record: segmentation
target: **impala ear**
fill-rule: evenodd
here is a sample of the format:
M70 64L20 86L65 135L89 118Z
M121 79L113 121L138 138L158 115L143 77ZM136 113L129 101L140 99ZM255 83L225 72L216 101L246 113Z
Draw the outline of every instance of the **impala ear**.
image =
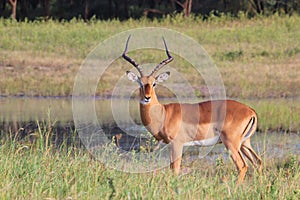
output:
M138 77L136 74L130 71L127 71L126 73L129 80L134 82L138 81L139 78Z
M160 74L155 78L157 82L163 82L169 78L170 74L170 72L164 72Z

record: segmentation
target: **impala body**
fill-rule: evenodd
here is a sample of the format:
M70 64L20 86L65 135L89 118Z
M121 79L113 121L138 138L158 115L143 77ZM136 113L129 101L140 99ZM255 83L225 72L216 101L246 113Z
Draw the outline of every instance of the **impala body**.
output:
M127 75L129 80L136 82L140 85L140 115L143 124L156 139L165 143L170 144L170 157L171 161L170 166L177 175L180 171L180 167L183 147L192 145L209 146L217 143L222 142L230 152L231 157L235 164L239 172L238 179L238 183L243 182L248 166L246 162L244 156L248 158L253 165L261 171L262 163L261 159L252 148L250 142L250 138L254 133L257 127L257 116L254 110L243 104L232 100L223 100L209 101L193 104L181 104L177 103L161 104L158 100L155 91L155 85L168 79L170 73L166 72L156 75L161 68L173 60L172 56L169 54L165 40L163 39L168 58L157 65L150 75L144 75L141 67L132 59L126 55L130 36L129 37L122 57L133 65L139 71L140 77L133 72L127 71Z

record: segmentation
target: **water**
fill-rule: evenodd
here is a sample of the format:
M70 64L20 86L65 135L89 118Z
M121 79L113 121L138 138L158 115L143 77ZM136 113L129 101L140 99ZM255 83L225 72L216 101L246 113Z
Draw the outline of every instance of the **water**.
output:
M15 132L25 127L25 134L32 131L31 129L36 128L36 123L43 121L56 121L58 133L70 129L74 130L72 107L72 98L0 98L0 127L2 134L8 133L8 131ZM152 141L152 138L142 126L139 117L139 103L135 100L130 100L127 105L127 100L114 99L112 100L106 99L95 99L95 111L102 127L103 127L104 131L110 135L109 140L112 136L116 136L121 133L123 137L120 138L120 147L125 150L139 150L140 146L145 145L146 141ZM287 134L276 132L270 132L268 133L257 133L252 138L252 144L255 150L261 155L265 155L268 157L281 158L292 154L300 155L300 138L299 134ZM117 115L111 111L111 106L118 107L116 106L128 105L128 107L124 109L117 109L117 114L121 118L127 114L129 114L124 121L125 126L130 120L139 125L135 126L127 126L125 130L119 127L114 120L114 115ZM224 152L224 145L217 145L210 154L212 160ZM193 152L196 157L204 151L204 150L198 147L191 147L189 151ZM124 132L129 132L133 134L129 135Z
M72 98L53 97L47 98L33 98L14 97L10 98L0 98L0 122L20 122L41 121L50 119L62 122L66 122L73 121L72 104ZM123 104L128 101L116 99L114 100L104 99L95 99L95 111L97 114L98 118L107 123L111 123L113 121L113 117L111 109L111 106ZM130 100L129 106L131 116L138 116L138 102L134 100ZM122 112L122 110L117 111ZM123 113L118 113L122 115Z
M54 120L65 122L72 120L72 102L70 98L25 98L18 97L14 98L0 98L0 122L27 122L39 120L40 121L48 119L49 117Z

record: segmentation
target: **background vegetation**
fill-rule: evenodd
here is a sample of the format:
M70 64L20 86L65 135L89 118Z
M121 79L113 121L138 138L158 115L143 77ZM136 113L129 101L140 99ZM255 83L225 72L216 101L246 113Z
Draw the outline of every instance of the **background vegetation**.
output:
M296 15L291 17L274 15L269 17L257 17L249 19L242 14L238 17L232 17L225 15L219 17L211 16L206 22L197 17L187 19L180 15L161 19L149 20L145 18L138 20L130 20L122 22L118 20L103 21L93 20L87 23L81 20L72 20L68 22L59 22L54 20L44 21L33 21L17 22L4 19L0 19L0 45L1 49L0 56L0 92L2 96L14 95L37 96L71 96L74 78L80 65L89 52L101 42L115 33L134 28L150 26L155 27L167 27L186 34L201 44L215 62L221 73L226 89L227 95L232 98L250 98L291 97L296 98L300 96L300 73L299 69L300 57L300 17ZM113 86L112 82L118 79L128 68L129 64L119 58L108 70L106 78L98 88L97 94L110 93ZM176 58L172 65L187 78L195 89L199 92L198 96L205 96L205 83L195 77L191 67L180 58ZM158 62L163 58L161 52L149 52L145 51L135 56L139 63Z
M93 17L103 19L120 19L139 18L143 16L151 18L162 17L169 14L173 15L181 13L188 18L191 14L200 15L205 18L212 13L218 15L224 13L236 16L240 12L247 13L248 16L261 15L270 15L277 13L292 15L300 12L300 0L244 0L240 1L236 0L224 0L220 1L202 0L118 0L101 0L96 1L88 0L34 0L30 1L24 0L2 0L0 7L0 16L7 17L12 16L12 17L20 20L29 19L49 19L49 18L62 20L63 19L81 18L87 20Z

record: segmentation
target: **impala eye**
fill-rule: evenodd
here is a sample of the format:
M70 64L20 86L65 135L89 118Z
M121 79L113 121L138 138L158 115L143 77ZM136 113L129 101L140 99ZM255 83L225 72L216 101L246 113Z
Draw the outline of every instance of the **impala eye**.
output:
M153 83L153 87L157 86L156 85L156 83Z

